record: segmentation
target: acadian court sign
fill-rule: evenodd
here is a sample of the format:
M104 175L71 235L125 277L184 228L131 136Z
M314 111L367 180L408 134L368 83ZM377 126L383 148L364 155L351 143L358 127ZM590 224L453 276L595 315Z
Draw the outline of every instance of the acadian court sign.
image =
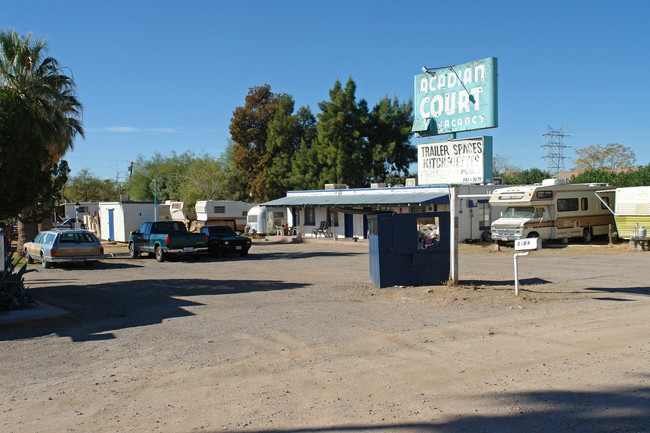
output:
M416 75L414 81L415 102L414 107L414 122L412 130L422 136L427 136L498 127L497 98L497 58L491 57L485 59L454 66L439 69L433 72Z

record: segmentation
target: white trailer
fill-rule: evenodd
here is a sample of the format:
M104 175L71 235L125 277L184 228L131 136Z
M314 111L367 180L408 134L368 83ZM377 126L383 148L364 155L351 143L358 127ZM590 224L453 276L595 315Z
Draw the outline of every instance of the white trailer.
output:
M137 230L145 221L153 221L157 216L157 220L171 220L171 216L169 212L169 205L161 204L157 204L157 211L154 212L154 202L143 202L125 201L123 202L99 202L99 211L100 225L99 236L101 240L109 240L121 242L128 242L131 231Z
M647 229L650 228L650 186L637 186L639 187L616 188L615 218L618 235L621 238L629 240L631 238L639 236L639 233L643 227L647 234Z
M287 226L293 226L293 219L290 209L286 207L253 206L248 212L246 226L247 231L258 234L277 234L278 227Z
M236 230L244 230L247 223L247 215L250 209L257 205L256 204L239 201L227 201L205 200L203 201L197 201L195 207L197 220L204 223L204 225L211 225L216 224L220 221L230 221L234 220L236 223Z

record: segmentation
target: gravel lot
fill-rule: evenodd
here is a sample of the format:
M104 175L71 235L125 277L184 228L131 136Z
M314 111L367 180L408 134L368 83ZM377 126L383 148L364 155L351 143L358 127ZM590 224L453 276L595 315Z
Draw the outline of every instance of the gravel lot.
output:
M495 251L492 245L462 245L460 261L460 286L396 287L380 289L370 284L367 243L291 243L255 242L249 257L159 262L152 258L128 259L125 246L106 246L116 256L94 267L59 267L26 274L27 283L36 299L69 312L65 317L0 327L0 430L4 432L213 432L229 431L326 432L346 431L419 432L650 432L650 253L600 246L581 246L541 251L520 259L521 296L513 295L513 250Z

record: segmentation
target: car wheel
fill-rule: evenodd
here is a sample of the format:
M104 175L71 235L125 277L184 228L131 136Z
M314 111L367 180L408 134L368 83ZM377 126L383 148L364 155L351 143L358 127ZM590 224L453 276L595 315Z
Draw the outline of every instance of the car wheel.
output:
M135 258L139 256L139 251L136 250L133 242L132 242L130 243L129 244L129 255L131 258Z
M248 251L242 251L240 254L241 257L246 257L248 255Z
M47 261L45 259L43 255L41 255L41 263L43 268L46 269L50 268L51 266L51 264Z
M217 247L215 253L215 254L217 258L221 258L223 257L223 253L221 249Z
M156 260L159 262L164 262L166 257L166 255L162 249L161 246L156 246L155 253Z
M27 251L26 249L25 252L25 259L27 264L33 264L34 262L33 258L31 257Z

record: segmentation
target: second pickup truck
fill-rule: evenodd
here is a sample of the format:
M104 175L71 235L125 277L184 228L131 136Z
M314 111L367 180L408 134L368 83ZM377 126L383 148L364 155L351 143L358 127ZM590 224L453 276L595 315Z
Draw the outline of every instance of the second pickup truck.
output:
M143 223L139 230L131 233L128 246L130 257L138 257L140 253L154 253L157 260L162 263L170 254L189 254L195 256L199 253L204 252L208 250L208 240L206 235L202 233L192 233L188 232L184 224L178 221L160 221L156 222L147 222Z

